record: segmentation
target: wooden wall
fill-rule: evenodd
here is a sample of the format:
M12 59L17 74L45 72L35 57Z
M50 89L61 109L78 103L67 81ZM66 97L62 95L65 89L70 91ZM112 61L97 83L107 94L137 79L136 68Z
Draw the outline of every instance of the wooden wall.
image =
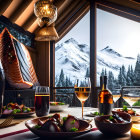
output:
M50 77L50 46L49 42L37 41L35 43L36 50L36 54L35 58L36 57L35 61L36 63L35 62L36 68L36 72L38 79L40 83L40 85L45 86L51 86L49 85ZM33 58L34 60L34 56L32 53Z

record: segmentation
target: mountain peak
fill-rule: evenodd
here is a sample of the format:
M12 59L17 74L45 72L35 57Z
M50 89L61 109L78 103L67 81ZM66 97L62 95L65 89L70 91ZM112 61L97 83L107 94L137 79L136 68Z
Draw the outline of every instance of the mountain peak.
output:
M106 47L105 48L101 50L101 52L105 52L116 55L120 57L122 57L122 55L117 52L110 47L108 46Z
M73 38L71 38L67 40L63 43L70 43L70 42L74 44L78 44L78 42Z

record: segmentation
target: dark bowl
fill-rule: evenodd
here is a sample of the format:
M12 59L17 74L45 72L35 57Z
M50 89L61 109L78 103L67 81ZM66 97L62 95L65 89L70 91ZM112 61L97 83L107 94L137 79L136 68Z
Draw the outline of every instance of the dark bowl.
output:
M81 120L79 120L80 126L79 125L79 130L75 132L47 132L43 130L39 130L34 128L34 126L38 124L38 119L40 119L42 121L46 120L48 117L39 117L41 118L37 118L30 120L29 120L25 122L25 126L32 132L40 137L44 137L47 138L45 137L54 138L58 138L56 139L61 138L70 138L82 135L91 131L92 127L90 124L85 121Z
M95 122L95 124L99 130L100 131L104 134L114 135L114 134L118 135L122 135L126 133L130 130L132 126L131 115L130 115L127 113L122 112L118 112L114 111L115 112L121 117L125 120L129 121L126 123L109 123L103 122L104 119L108 119L110 115L98 116L94 118Z

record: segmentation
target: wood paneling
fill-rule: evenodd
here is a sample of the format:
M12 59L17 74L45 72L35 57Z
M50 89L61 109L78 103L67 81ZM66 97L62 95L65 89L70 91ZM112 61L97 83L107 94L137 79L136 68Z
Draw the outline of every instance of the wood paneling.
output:
M50 74L50 50L49 42L37 41L36 42L36 67L37 65L36 70L37 76L39 81L42 86L49 86Z

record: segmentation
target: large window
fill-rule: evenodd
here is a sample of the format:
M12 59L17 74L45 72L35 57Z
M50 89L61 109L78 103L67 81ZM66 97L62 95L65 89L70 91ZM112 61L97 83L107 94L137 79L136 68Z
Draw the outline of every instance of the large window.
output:
M140 95L140 83L140 43L139 39L140 33L140 23L121 17L98 9L97 12L97 70L97 74L98 86L99 84L99 76L102 75L107 75L108 77L108 87L112 92L114 94L118 93L123 92L123 96L135 97L139 97ZM140 105L139 101L134 105Z
M57 87L74 87L74 83L76 79L76 77L81 77L86 76L84 77L89 77L89 52L89 34L90 36L89 27L89 13L87 13L63 38L56 44L55 49L55 86ZM72 105L74 104L71 102L75 100L80 106L80 103L75 97L73 88L71 89L58 89L56 90L56 94L61 96L56 96L56 100L66 102ZM65 96L64 97L64 98L61 97Z
M98 87L100 82L99 80L101 75L108 75L108 87L112 92L114 94L120 94L122 90L122 92L127 95L140 96L140 44L139 40L140 32L140 23L133 21L99 9L97 9L97 80L97 85ZM55 52L56 56L55 65L55 76L56 82L55 80L56 87L64 87L73 86L74 81L77 76L90 76L89 67L89 55L90 49L89 38L90 40L89 31L89 11L86 15L67 35L56 44ZM140 103L138 102L134 105L139 105ZM128 103L124 101L124 105Z
M55 82L56 86L61 87L69 86L73 86L73 84L77 76L78 77L89 76L89 13L87 13L72 29L69 33L68 33L56 44L55 51L55 77L56 81Z

